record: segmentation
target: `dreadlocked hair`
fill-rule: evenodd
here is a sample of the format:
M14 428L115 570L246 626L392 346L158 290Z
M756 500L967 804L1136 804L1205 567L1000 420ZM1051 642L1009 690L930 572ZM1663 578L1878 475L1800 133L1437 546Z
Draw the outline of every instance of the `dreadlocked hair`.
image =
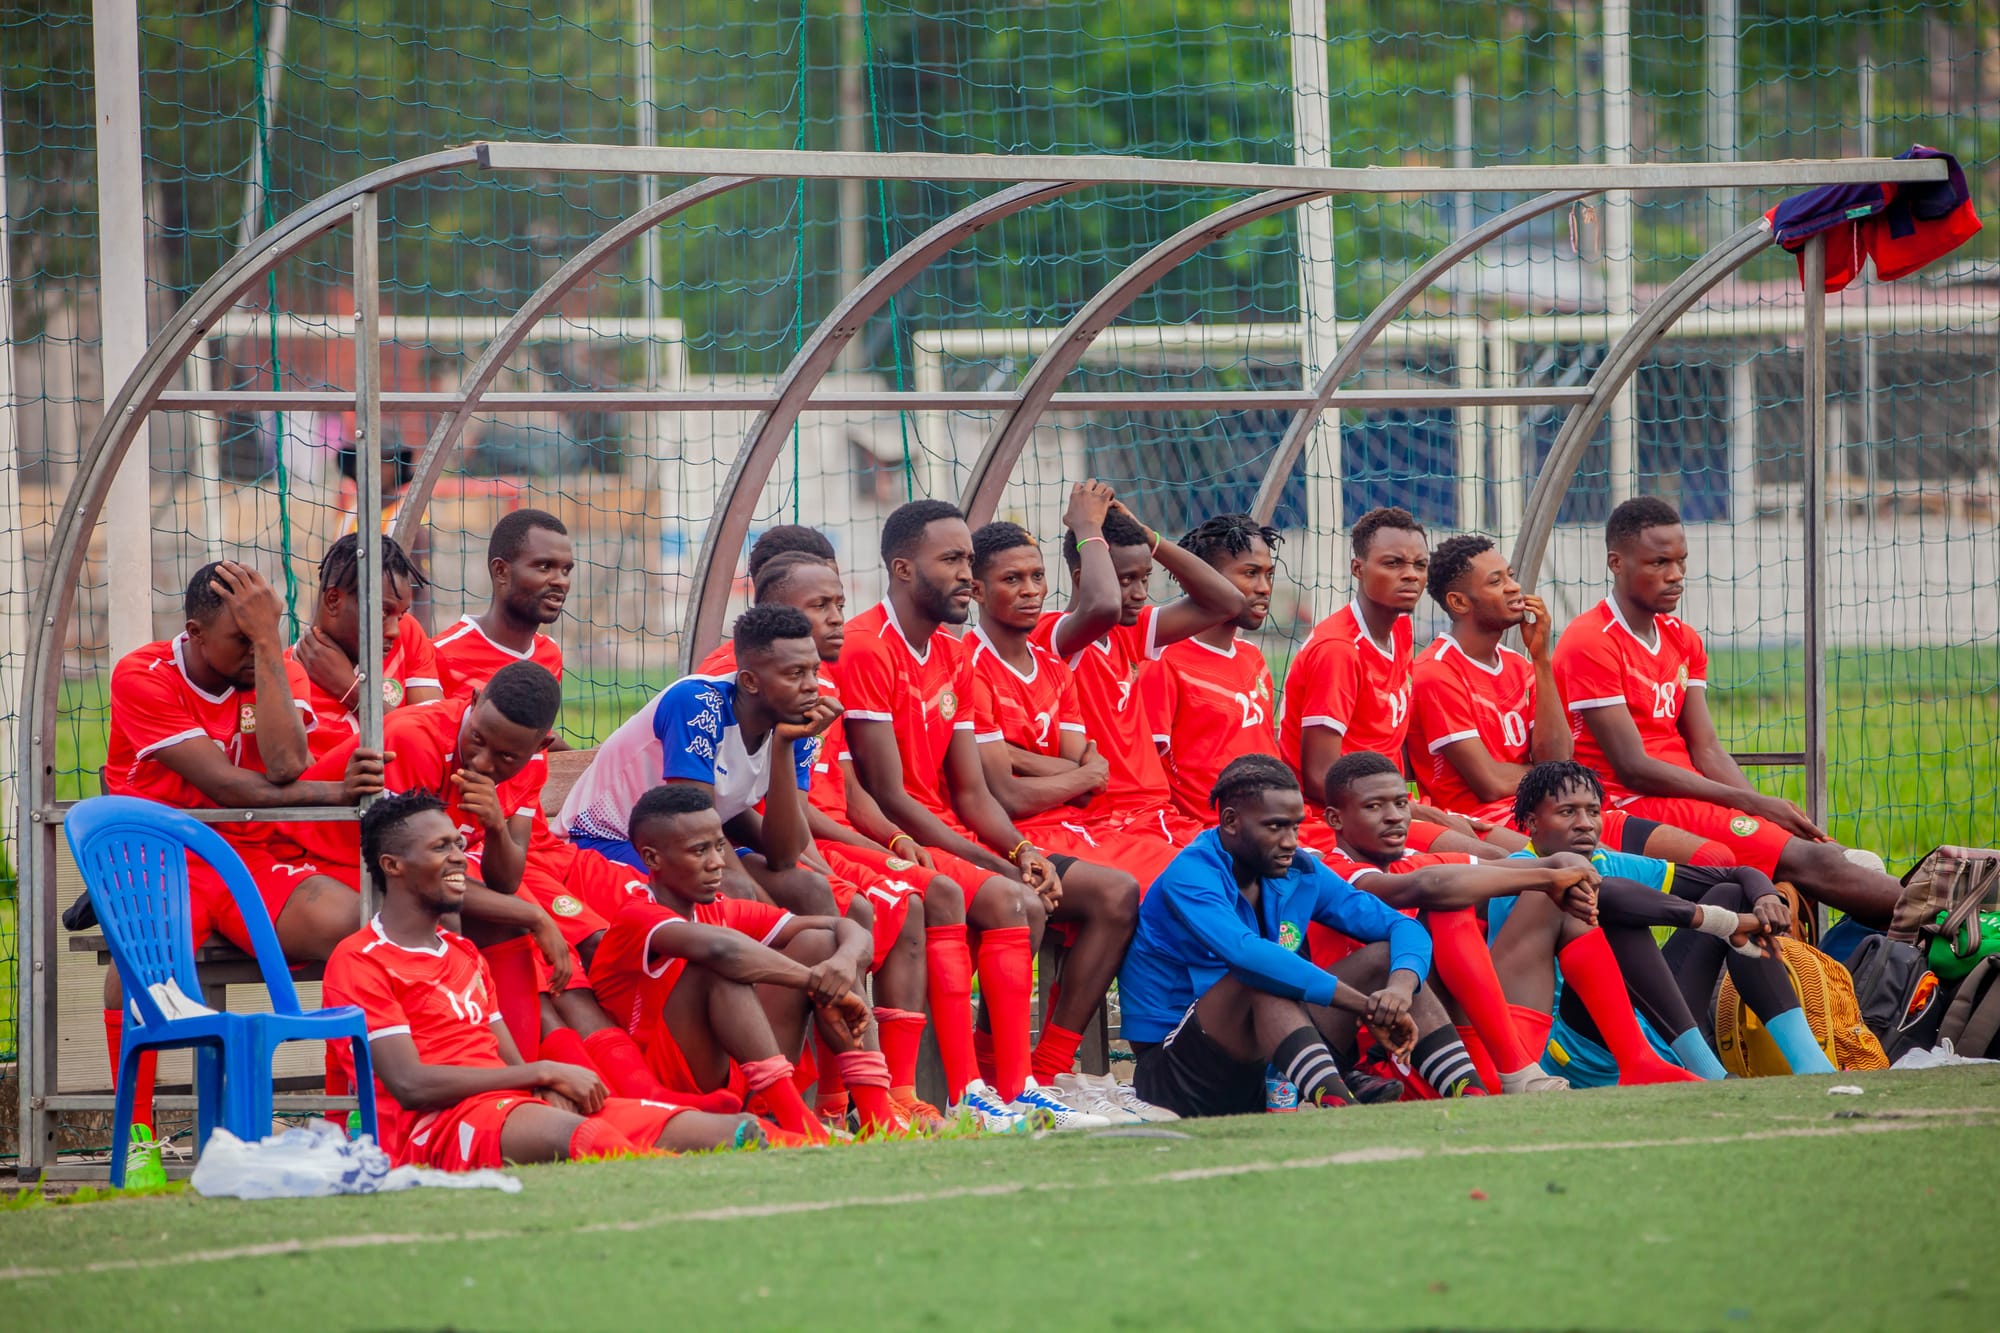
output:
M1240 556L1250 551L1254 542L1260 540L1274 553L1283 540L1282 534L1274 527L1259 523L1248 513L1230 513L1209 518L1191 530L1177 544L1212 565L1224 558Z
M1545 762L1534 766L1522 777L1515 794L1514 813L1516 828L1525 828L1529 818L1544 800L1581 789L1590 791L1602 802L1605 797L1605 790L1599 777L1594 770L1573 760Z
M350 533L338 539L326 552L320 566L320 589L322 594L335 589L352 594L358 592L359 574L358 534ZM402 546L393 538L385 534L382 538L381 570L384 582L402 580L412 591L428 586L428 580Z

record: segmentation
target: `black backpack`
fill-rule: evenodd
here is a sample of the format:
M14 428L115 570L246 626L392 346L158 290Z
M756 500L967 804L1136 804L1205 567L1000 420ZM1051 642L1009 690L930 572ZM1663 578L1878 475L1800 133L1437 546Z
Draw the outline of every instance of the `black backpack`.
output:
M1950 996L1915 945L1879 934L1866 937L1847 962L1863 1020L1876 1036L1891 1064L1910 1049L1928 1049L1935 1046Z

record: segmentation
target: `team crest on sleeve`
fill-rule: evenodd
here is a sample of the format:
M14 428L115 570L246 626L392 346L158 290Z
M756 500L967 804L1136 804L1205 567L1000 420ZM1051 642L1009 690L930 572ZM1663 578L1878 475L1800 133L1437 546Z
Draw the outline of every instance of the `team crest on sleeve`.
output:
M255 734L256 729L256 719L254 705L244 705L240 708L239 717L239 733L247 735Z
M958 700L953 690L947 689L940 694L938 701L938 711L943 718L948 721L953 719L958 708Z
M384 680L383 691L385 707L389 709L394 709L401 706L405 697L405 688L401 679L389 678Z
M1736 815L1729 823L1730 831L1737 837L1749 837L1759 829L1759 820L1746 815Z
M1690 675L1686 665L1682 663L1677 672L1677 681L1678 685L1684 688L1688 685L1690 679Z
M583 906L579 900L567 894L559 894L550 901L549 909L553 914L563 917L575 917L581 914Z
M1288 951L1297 951L1302 943L1302 934L1299 927L1291 921L1280 922L1278 943Z

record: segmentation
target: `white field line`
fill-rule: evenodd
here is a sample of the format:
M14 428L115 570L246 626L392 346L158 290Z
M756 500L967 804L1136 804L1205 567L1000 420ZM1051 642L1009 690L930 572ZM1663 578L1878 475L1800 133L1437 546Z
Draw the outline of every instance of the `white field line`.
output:
M1744 1134L1609 1141L1417 1148L1373 1147L1311 1157L1258 1161L1161 1173L1128 1181L1106 1181L1084 1186L1068 1182L1014 1182L877 1196L859 1196L665 1213L622 1221L589 1223L559 1230L472 1230L455 1232L377 1233L314 1237L130 1259L96 1261L69 1268L14 1266L0 1269L0 1281L42 1280L354 1249L446 1243L477 1243L532 1238L545 1241L556 1235L643 1231L692 1223L750 1220L861 1208L900 1208L962 1199L1005 1197L1024 1193L1188 1183L1279 1171L1311 1170L1436 1158L1627 1151L1906 1132L1937 1127L1937 1120L1904 1119L1753 1131ZM1972 1120L1993 1116L1992 1109L1971 1108L1937 1113Z

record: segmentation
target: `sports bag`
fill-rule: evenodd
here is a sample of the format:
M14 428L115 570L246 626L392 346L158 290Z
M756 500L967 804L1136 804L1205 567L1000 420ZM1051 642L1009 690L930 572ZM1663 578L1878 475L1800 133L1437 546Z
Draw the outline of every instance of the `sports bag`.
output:
M1810 946L1788 937L1778 939L1789 979L1816 1038L1829 1060L1842 1071L1882 1069L1889 1065L1881 1044L1862 1018L1850 975L1840 964ZM1790 1073L1790 1068L1759 1018L1743 1003L1726 971L1717 994L1715 1018L1716 1049L1724 1067L1736 1076L1755 1077Z
M1959 1055L1980 1058L2000 1058L2000 983L2000 956L1989 955L1978 962L1960 984L1943 1019L1938 1035L1940 1041L1950 1040Z
M1862 941L1847 963L1860 1013L1865 1023L1881 1042L1885 1055L1892 1063L1909 1049L1934 1047L1949 995L1916 946L1873 933Z
M1888 936L1926 948L1933 937L1958 933L1972 914L1982 911L2000 911L2000 850L1939 846L1917 863L1902 879L1902 893L1892 913Z

